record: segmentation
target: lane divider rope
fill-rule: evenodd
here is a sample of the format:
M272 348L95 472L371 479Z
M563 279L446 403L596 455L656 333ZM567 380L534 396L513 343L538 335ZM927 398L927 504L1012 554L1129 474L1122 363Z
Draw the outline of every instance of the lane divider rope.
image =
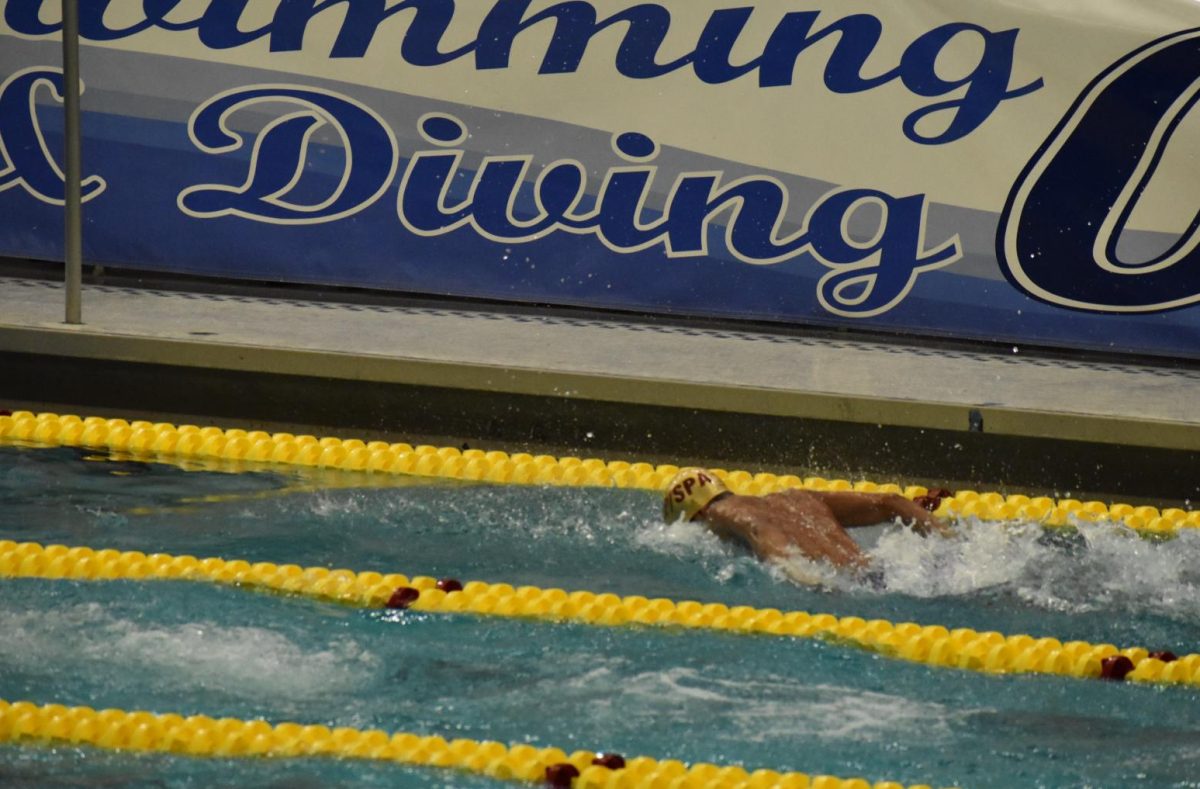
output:
M464 739L446 740L442 737L293 723L270 724L265 721L129 711L0 701L0 741L35 741L68 742L115 750L176 753L189 756L294 758L320 756L391 761L411 765L458 769L505 780L543 781L557 777L556 785L588 789L653 786L684 786L711 789L784 787L790 789L905 789L901 783L885 781L872 784L864 779L757 770L751 772L741 767L636 757L616 769L595 762L605 755L582 750L568 754L559 749ZM926 785L914 785L908 789L931 789Z
M1030 673L1193 685L1200 686L1200 653L1179 658L1138 647L1119 649L1114 645L988 632L848 617L709 603L553 589L473 581L447 592L436 578L312 567L158 554L0 541L0 577L93 580L115 579L132 580L157 579L204 581L296 594L370 608L405 607L416 611L546 619L602 626L645 625L824 639L858 646L883 655L917 663L989 673Z
M135 421L20 411L0 418L0 441L22 441L52 446L101 447L135 456L264 463L517 484L604 486L662 491L679 468L673 465L549 456L454 448L313 436ZM1200 527L1200 511L1121 504L961 490L942 501L937 514L947 517L974 517L987 521L1028 520L1053 528L1102 519L1120 523L1147 536L1170 537L1179 529ZM759 495L792 488L898 493L914 499L928 493L925 487L787 475L713 469L733 492L745 495Z

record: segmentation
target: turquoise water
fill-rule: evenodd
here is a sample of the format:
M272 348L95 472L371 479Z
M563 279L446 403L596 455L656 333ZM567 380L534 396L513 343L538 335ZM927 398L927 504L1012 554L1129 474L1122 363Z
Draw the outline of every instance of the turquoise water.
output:
M202 584L4 580L0 593L0 698L365 727L723 763L965 787L1198 786L1200 710L1196 691L1029 676L990 676L905 663L815 641L641 628L599 628L517 620L372 611ZM1060 539L1019 524L966 524L955 541L923 540L893 526L859 531L886 574L886 592L836 582L824 589L798 588L696 527L659 524L656 496L633 491L485 486L287 471L235 474L187 471L167 465L86 461L80 451L0 447L0 538L432 575L856 615L1193 652L1200 643L1200 541L1190 534L1170 543L1148 543L1100 526ZM337 760L211 760L113 753L75 747L0 746L0 786L302 787L307 786L504 786L508 784L452 772Z

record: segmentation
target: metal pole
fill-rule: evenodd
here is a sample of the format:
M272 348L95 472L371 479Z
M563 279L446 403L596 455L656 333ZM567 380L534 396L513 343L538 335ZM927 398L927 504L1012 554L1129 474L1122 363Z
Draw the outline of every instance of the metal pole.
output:
M65 232L65 275L66 295L65 322L69 324L82 324L81 286L82 274L82 204L81 187L82 173L81 150L78 0L62 0L63 29L62 34L64 92Z

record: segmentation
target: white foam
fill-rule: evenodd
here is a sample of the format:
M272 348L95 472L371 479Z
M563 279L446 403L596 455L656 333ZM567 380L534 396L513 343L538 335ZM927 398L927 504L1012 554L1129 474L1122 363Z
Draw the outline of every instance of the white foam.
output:
M319 517L330 517L348 514L356 514L362 512L364 508L363 495L347 495L341 491L331 493L321 488L309 501L310 512Z
M94 602L53 610L0 611L0 628L11 636L0 641L0 655L5 663L35 670L45 666L100 665L109 676L121 672L139 675L139 680L159 677L177 686L192 686L239 693L276 694L290 698L306 698L358 688L378 666L378 659L348 638L321 645L300 644L281 632L257 627L224 625L202 619L179 625L154 625L113 614L102 604Z
M152 628L125 621L115 621L109 628L115 638L107 644L93 646L90 652L101 652L101 657L134 663L140 662L169 676L192 681L207 688L218 687L228 690L264 692L283 695L289 698L317 696L361 686L363 675L375 667L378 660L351 641L339 641L317 649L297 643L275 631L254 627L227 627L208 622L196 622L174 627Z
M634 539L635 544L665 554L681 558L699 555L705 555L713 557L729 555L729 550L716 535L701 525L680 521L669 523L654 521L643 525L635 532Z
M845 589L856 585L857 581L850 574L840 571L829 563L814 561L796 552L788 558L773 560L768 566L771 573L775 578L803 586Z
M968 519L959 524L956 536L948 539L922 538L903 528L891 529L881 536L872 554L886 577L887 589L921 597L964 595L993 588L1004 588L1024 600L1045 609L1073 612L1120 607L1128 610L1173 614L1194 619L1200 612L1200 535L1187 529L1172 541L1154 542L1142 539L1123 527L1107 523L1080 523L1078 537L1050 538L1040 525L1016 522L998 523Z
M1064 612L1121 609L1133 614L1152 613L1193 621L1200 616L1200 530L1182 530L1176 539L1162 542L1142 539L1124 527L1106 522L1077 524L1078 533L1055 534L1032 522L983 522L970 517L959 521L951 538L923 537L898 524L850 532L870 553L874 569L882 572L885 584L880 593L900 593L923 598L970 595L996 589L1039 608ZM724 543L700 524L648 522L637 524L633 544L672 559L702 564L718 582L764 570L780 581L857 593L876 593L873 587L860 577L799 555L761 566L743 549Z
M897 728L919 727L925 740L933 742L951 739L953 722L972 713L929 702L837 684L807 684L803 678L773 674L751 679L716 678L695 668L673 667L665 670L643 672L617 681L616 673L606 668L591 671L573 681L573 693L584 698L592 693L612 694L614 686L621 688L613 703L622 716L651 716L657 724L686 724L699 719L721 719L731 737L750 742L795 741L799 738L836 742L892 741Z
M1043 533L1040 527L1026 524L1005 524L971 521L960 524L955 536L948 538L932 537L924 538L903 527L893 527L880 536L872 553L874 562L884 573L888 589L923 597L959 595L1012 582L1026 576L1037 575L1042 560L1048 557L1051 550L1038 542Z
M702 564L713 579L724 584L758 571L755 560L744 550L724 542L702 525L680 521L668 524L656 519L638 525L634 535L634 542L638 547L655 552L676 561L683 560Z

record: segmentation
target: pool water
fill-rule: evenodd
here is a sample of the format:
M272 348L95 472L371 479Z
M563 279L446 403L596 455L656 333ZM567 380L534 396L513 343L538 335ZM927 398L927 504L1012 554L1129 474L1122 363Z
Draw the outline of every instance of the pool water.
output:
M186 582L82 582L0 580L0 697L13 700L302 722L582 749L947 786L977 787L1200 786L1200 700L1196 689L1109 683L1048 676L995 676L913 664L822 641L637 627L603 628L517 619L362 610L317 601ZM832 613L1189 652L1200 651L1200 539L1191 531L1166 544L1145 541L1106 525L1053 536L1032 525L963 522L955 540L921 539L894 525L856 531L883 570L888 587L881 591L835 579L821 588L800 587L694 526L661 524L657 496L639 491L483 485L278 468L235 474L103 458L82 450L0 447L0 539L418 574ZM450 771L346 760L222 760L108 752L89 748L0 745L0 786L302 787L309 786L512 786Z

